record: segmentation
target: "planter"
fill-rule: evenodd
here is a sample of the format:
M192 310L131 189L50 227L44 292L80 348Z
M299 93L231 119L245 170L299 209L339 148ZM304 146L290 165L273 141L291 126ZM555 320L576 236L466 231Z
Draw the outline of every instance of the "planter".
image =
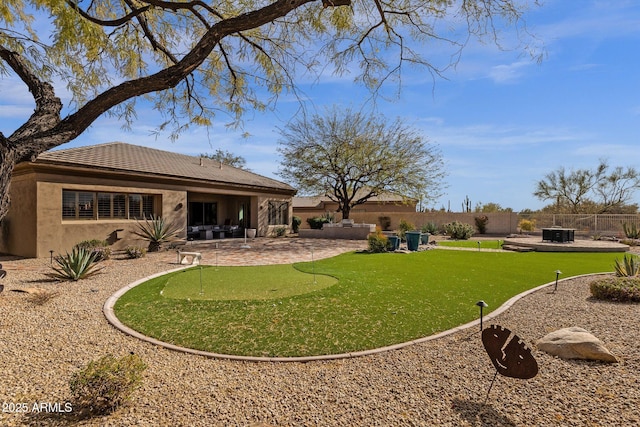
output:
M420 240L421 232L411 231L406 232L407 247L409 251L417 251L419 246Z
M421 233L421 238L420 236L421 244L425 245L428 244L429 240L429 233Z
M254 228L249 228L247 229L246 230L246 237L252 239L254 239L256 236L256 231L258 231Z
M399 237L395 236L388 236L388 242L389 250L392 251L399 249L400 241Z

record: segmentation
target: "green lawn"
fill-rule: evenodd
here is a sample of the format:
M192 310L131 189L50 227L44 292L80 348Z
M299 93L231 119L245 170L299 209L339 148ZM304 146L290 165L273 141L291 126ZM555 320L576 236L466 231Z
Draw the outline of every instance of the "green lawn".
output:
M293 356L331 354L375 348L430 335L476 319L479 311L475 304L480 298L489 304L487 314L516 294L555 279L555 270L563 271L561 278L592 272L612 271L616 254L580 253L510 253L472 251L448 251L432 250L407 254L367 254L351 253L311 263L300 263L292 266L238 267L203 268L203 294L200 299L199 267L150 280L124 294L115 306L116 313L122 322L145 334L170 343L192 348L226 354L261 356ZM316 273L316 284L311 273L304 279L293 268L301 272ZM338 282L326 281L322 275L335 277Z
M472 236L469 240L452 240L438 241L437 244L439 246L460 247L469 248L478 248L478 241L480 242L480 249L500 249L502 244L505 240L474 240Z

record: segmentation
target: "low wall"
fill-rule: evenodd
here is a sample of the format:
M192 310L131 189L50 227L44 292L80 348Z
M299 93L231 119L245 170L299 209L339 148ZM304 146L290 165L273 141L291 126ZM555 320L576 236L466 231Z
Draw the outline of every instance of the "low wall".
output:
M358 224L351 227L334 226L324 227L320 230L316 229L299 229L299 238L314 238L331 239L354 240L366 240L368 236L371 232L375 232L376 227L375 224Z

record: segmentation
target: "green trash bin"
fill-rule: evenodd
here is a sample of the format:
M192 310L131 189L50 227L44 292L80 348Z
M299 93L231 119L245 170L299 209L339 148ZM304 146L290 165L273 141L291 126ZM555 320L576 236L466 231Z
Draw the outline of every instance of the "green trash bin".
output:
M417 251L419 246L420 240L421 232L417 231L408 231L406 233L407 247L409 251Z

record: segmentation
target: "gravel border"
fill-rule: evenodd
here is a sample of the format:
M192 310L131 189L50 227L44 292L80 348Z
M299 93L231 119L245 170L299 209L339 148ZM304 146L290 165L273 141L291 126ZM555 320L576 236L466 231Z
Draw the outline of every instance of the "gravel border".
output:
M588 276L561 280L555 294L541 288L519 300L489 322L508 327L532 347L540 368L539 376L527 381L498 377L485 405L486 393L494 372L475 328L466 329L441 338L382 353L348 359L284 363L221 360L172 351L125 335L108 324L101 309L111 294L140 278L167 270L167 262L153 253L143 260L107 260L105 273L89 280L65 284L50 283L43 275L50 260L1 261L9 271L0 300L0 364L2 368L0 425L173 426L492 426L624 426L640 424L640 341L637 336L640 305L596 301L589 298ZM135 352L149 365L141 387L130 404L107 416L82 420L63 412L70 397L68 381L72 373L109 352L118 356ZM535 350L534 341L554 330L576 325L595 333L620 360L617 364L563 360ZM59 293L41 306L30 302L29 295L10 291L31 286ZM15 413L16 406L26 404L27 413Z

